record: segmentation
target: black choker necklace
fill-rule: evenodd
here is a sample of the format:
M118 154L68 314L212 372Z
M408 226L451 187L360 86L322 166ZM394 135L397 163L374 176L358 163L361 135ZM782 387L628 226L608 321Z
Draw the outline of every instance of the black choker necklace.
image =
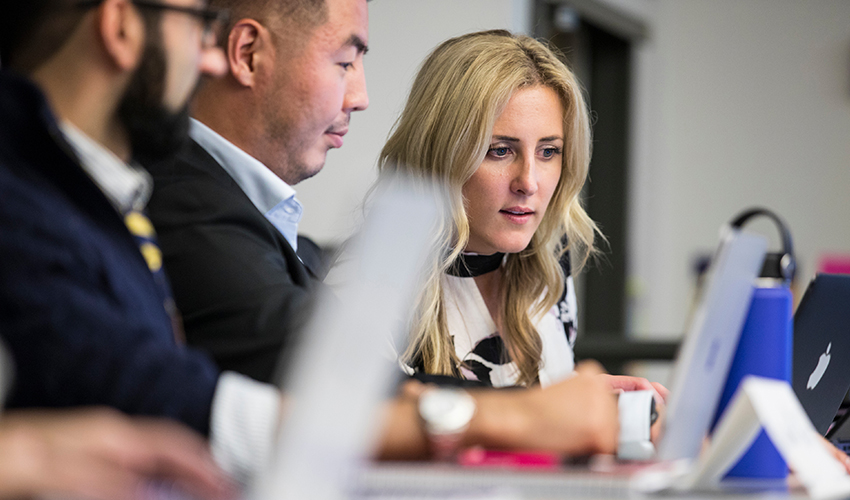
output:
M504 257L504 253L496 253L491 255L461 254L457 260L452 265L447 272L450 275L464 278L480 276L494 271L500 267Z

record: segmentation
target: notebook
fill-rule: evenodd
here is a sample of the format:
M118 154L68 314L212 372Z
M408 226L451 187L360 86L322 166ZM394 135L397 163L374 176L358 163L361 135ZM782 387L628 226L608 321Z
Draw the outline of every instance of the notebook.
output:
M793 361L792 378L794 391L815 427L822 435L826 434L850 386L850 275L819 274L810 283L798 307L794 317Z

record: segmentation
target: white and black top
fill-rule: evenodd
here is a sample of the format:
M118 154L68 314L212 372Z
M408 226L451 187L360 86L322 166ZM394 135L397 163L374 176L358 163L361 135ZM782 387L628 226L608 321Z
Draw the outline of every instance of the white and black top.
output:
M442 283L447 324L456 354L462 363L456 376L474 384L498 387L517 386L519 372L515 364L510 359L501 336L497 329L481 294L473 278L499 268L503 263L503 255L481 256L465 254L450 272L442 277ZM560 301L537 320L535 327L542 340L542 347L539 379L541 386L545 387L569 377L574 369L574 359L573 348L576 338L577 311L575 289L570 272L569 255L565 254L560 261L566 277L564 289ZM406 373L429 382L447 383L447 377L423 375L420 363L414 362L413 367L404 365Z
M464 378L479 381L485 384L500 387L516 385L519 373L517 367L508 357L505 346L480 292L473 278L445 275L443 279L444 301L449 332L453 339L456 354L462 362L461 373ZM574 369L573 347L576 337L576 298L572 277L568 277L561 300L541 317L535 325L542 341L541 365L539 372L540 385L545 387L569 377Z

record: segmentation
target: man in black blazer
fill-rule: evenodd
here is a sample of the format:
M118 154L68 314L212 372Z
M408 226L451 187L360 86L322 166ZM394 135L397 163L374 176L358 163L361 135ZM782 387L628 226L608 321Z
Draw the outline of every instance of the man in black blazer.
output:
M309 316L311 302L322 271L304 266L318 259L299 257L312 242L297 240L297 224L303 210L291 186L319 172L329 149L341 146L352 113L368 107L363 61L368 37L366 2L328 0L326 11L311 18L313 24L282 16L269 23L250 1L232 5L235 22L227 39L230 73L221 80L204 83L193 105L195 120L191 126L192 144L181 153L177 162L148 166L156 185L148 210L157 230L177 303L182 313L188 342L210 352L222 368L239 371L261 381L272 381L280 351L290 352L293 336Z

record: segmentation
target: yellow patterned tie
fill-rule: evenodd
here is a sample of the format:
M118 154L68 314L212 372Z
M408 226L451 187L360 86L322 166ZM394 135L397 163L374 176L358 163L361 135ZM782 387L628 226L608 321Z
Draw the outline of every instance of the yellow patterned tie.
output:
M163 268L162 253L156 242L156 235L153 225L149 219L143 212L136 210L131 210L125 213L124 220L125 224L137 243L140 251L150 270L163 297L163 304L171 319L175 341L179 344L185 344L185 335L183 329L181 317L172 296L170 285Z
M161 271L162 267L162 253L155 241L155 232L151 221L141 212L132 210L125 215L125 223L130 232L135 238L139 246L140 250L152 273L157 273Z

